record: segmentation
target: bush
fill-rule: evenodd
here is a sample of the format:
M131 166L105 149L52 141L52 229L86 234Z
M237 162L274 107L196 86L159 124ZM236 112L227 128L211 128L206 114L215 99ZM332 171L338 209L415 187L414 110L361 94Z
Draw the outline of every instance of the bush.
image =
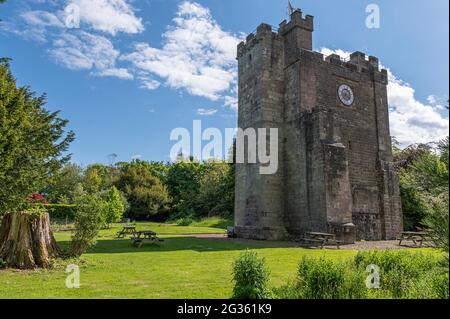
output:
M86 195L77 199L77 211L75 215L75 224L76 230L70 245L70 255L74 257L79 257L89 248L96 244L96 239L99 229L105 224L104 216L106 216L107 207L107 203L97 196L95 195Z
M444 273L438 270L433 270L428 272L421 276L418 280L414 281L410 287L405 293L405 297L409 299L449 299L449 277L448 272Z
M56 204L48 204L44 206L46 210L47 210L49 214L51 219L61 220L65 220L67 219L72 221L74 220L77 209L76 205Z
M382 290L384 296L392 298L404 298L408 290L423 276L428 272L439 267L439 258L429 254L413 253L406 251L371 251L367 252L360 252L356 255L355 260L356 267L363 272L367 266L372 264L377 265L380 269L380 290Z
M304 257L300 262L298 268L298 274L297 281L294 287L291 291L292 297L303 299L361 299L366 297L367 293L367 289L365 285L365 274L354 270L348 262L334 261L322 258L318 259Z
M177 226L187 226L191 225L194 221L194 219L190 216L186 216L181 218L176 221Z
M233 291L233 299L263 299L270 298L271 295L268 287L269 275L270 273L263 258L259 258L255 252L247 251L239 256L234 262L233 267L233 280L235 284Z

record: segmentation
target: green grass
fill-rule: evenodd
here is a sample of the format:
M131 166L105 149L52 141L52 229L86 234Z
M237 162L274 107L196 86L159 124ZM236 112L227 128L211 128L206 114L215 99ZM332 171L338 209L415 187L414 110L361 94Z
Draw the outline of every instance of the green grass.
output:
M323 256L334 259L354 256L357 252L342 250L313 250L289 247L277 248L275 243L259 242L244 244L220 240L183 237L178 235L198 233L223 233L223 228L192 226L180 226L152 223L137 223L138 230L153 230L166 239L159 246L148 244L140 248L132 247L130 239L115 239L114 235L119 226L115 225L112 229L101 231L98 243L93 250L83 256L79 262L81 275L81 289L66 289L65 284L66 276L64 262L50 270L24 271L4 270L0 272L0 298L229 298L232 292L231 265L238 254L247 248L257 250L258 254L265 257L271 272L271 285L280 286L294 278L299 260L303 256ZM62 247L67 247L71 232L59 232L54 235Z
M215 228L226 229L227 226L233 226L234 224L233 220L219 217L209 217L203 219L199 221L193 221L190 226L207 227L211 227Z

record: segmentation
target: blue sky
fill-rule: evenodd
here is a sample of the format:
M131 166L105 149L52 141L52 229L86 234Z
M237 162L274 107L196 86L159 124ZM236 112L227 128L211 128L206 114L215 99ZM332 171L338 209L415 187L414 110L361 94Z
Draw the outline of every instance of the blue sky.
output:
M61 111L61 116L70 120L70 129L74 130L77 137L70 150L74 162L85 164L108 161L108 154L117 153L117 160L129 161L134 157L150 160L168 160L170 149L175 142L169 140L170 132L177 127L192 128L193 119L201 119L203 127L231 128L236 126L236 73L235 48L237 42L263 22L277 26L287 15L287 0L200 0L196 1L162 0L10 0L0 7L0 56L7 56L13 59L12 69L20 85L30 85L37 93L48 93L48 109ZM377 56L390 72L389 99L391 110L391 131L405 146L413 141L426 142L448 135L448 112L442 107L448 98L449 76L449 21L447 0L387 0L383 1L343 0L293 0L293 5L315 17L314 48L327 54L337 52L343 56L356 50ZM368 29L365 24L367 4L376 3L380 9L380 29ZM67 28L72 13L74 8L79 8L79 28Z

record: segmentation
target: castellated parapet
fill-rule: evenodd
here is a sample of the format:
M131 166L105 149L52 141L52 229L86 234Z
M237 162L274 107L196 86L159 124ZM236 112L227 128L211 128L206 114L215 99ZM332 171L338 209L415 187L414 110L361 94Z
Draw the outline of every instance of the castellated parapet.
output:
M345 242L352 242L356 239L375 240L396 238L403 228L398 179L394 171L389 123L387 92L388 77L386 69L380 70L378 58L354 51L347 60L335 54L326 57L320 53L312 51L312 34L314 30L314 18L309 15L304 17L298 9L292 14L289 22L283 21L276 32L269 24L262 24L238 46L239 99L238 124L239 128L278 128L278 170L276 174L264 175L259 174L260 164L236 164L236 177L235 229L239 237L259 239L284 239L302 237L306 231L332 232Z

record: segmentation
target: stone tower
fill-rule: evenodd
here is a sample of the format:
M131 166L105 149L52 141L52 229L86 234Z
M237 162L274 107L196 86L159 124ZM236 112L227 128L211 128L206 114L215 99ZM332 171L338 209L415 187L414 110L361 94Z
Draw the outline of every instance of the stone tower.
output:
M355 52L345 61L337 55L325 56L313 51L312 36L314 25L313 17L297 10L292 13L289 22L283 21L276 33L268 24L262 24L238 46L239 92L238 127L242 129L251 128L278 128L278 169L275 174L263 175L259 173L260 164L236 164L235 230L239 237L272 240L303 236L304 232L310 231L335 233L339 238L351 243L356 239L375 240L395 238L403 229L398 180L394 170L390 136L387 91L387 70L379 70L378 58Z

